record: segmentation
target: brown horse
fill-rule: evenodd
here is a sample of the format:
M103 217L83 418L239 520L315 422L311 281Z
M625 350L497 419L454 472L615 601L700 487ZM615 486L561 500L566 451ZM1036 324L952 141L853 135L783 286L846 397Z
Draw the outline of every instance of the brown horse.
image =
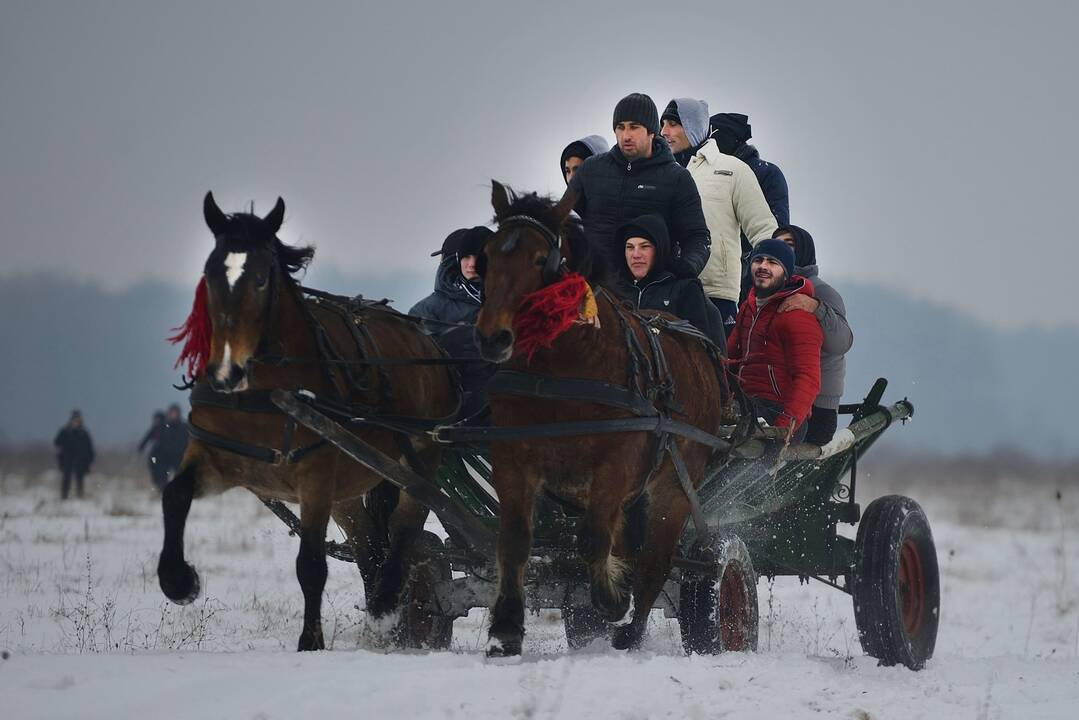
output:
M648 615L668 575L689 509L689 501L676 476L670 454L657 447L657 435L648 432L606 433L601 431L586 436L492 442L491 461L500 507L497 559L500 577L489 632L488 656L519 655L524 631L524 570L530 554L534 501L543 487L583 509L576 542L589 573L593 605L608 622L623 619L633 601L632 619L616 629L613 640L615 648L636 648L644 635ZM727 387L701 340L645 324L647 319L620 306L607 292L597 292L599 323L577 323L529 358L514 354L516 337L515 321L523 299L551 282L557 271L551 259L557 251L569 269L582 272L595 285L602 270L589 262L591 254L578 221L568 219L574 198L566 196L557 204L532 194L519 197L494 181L492 198L499 229L486 245L485 302L477 320L476 337L483 356L509 369L547 378L572 378L625 386L636 384L643 397L656 398L657 387L641 374L634 378L633 363L648 362L649 332L657 337L669 367L667 407L676 408L674 417L713 435L719 433ZM633 417L631 412L600 403L500 394L494 386L489 397L493 424L502 427ZM712 449L671 436L695 483L702 477ZM643 499L648 511L637 512Z
M410 359L439 357L439 349L413 322L385 307L369 305L343 312L326 298L306 299L292 275L309 263L314 249L286 246L276 237L285 213L282 199L264 219L251 214L224 215L209 192L204 201L204 218L215 238L189 325L198 325L200 304L209 316L200 335L209 332L209 346L197 368L190 420L192 436L177 475L163 490L164 540L158 567L159 584L167 597L183 605L199 595L198 575L184 557L183 532L192 499L243 486L260 497L300 504L300 545L295 568L306 601L299 650L324 649L320 604L327 574L325 538L331 516L347 535L367 587L367 613L375 620L394 617L408 576L411 546L422 529L428 511L403 493L387 524L365 508L362 497L379 483L379 478L277 411L267 400L271 389L301 390L371 414L434 419L452 414L458 396L452 374L442 366L389 364L383 367L362 362L374 358ZM386 455L420 466L413 468L433 481L439 464L439 448L422 439L410 440L393 431L362 425L353 432Z

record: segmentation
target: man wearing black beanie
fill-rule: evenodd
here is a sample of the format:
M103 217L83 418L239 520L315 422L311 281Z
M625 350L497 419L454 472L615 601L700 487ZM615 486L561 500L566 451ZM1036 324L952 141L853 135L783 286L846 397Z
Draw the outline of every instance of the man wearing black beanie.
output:
M613 149L586 159L573 176L567 191L575 196L575 209L584 221L585 232L595 247L605 249L611 261L609 267L614 268L624 263L621 243L616 237L616 229L628 220L647 214L659 214L670 229L672 251L666 268L679 277L698 277L710 254L710 238L696 185L687 171L675 162L667 143L659 137L659 115L655 103L646 94L632 93L618 102L613 115L613 125L617 142Z

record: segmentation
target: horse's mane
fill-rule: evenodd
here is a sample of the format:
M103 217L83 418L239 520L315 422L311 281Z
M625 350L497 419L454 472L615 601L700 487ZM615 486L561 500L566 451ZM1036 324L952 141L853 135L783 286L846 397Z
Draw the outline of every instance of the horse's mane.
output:
M507 186L510 202L504 212L496 214L494 220L497 224L514 215L524 215L537 220L554 233L566 237L570 252L567 263L571 270L578 272L591 282L606 280L606 255L593 248L585 233L581 219L574 214L570 214L560 228L555 212L556 200L548 196L541 196L534 192L519 195Z
M227 216L229 229L226 234L231 242L254 249L270 246L282 267L291 278L307 267L313 257L315 250L314 246L293 246L284 243L274 235L267 237L268 233L264 220L255 215L246 213L237 213Z

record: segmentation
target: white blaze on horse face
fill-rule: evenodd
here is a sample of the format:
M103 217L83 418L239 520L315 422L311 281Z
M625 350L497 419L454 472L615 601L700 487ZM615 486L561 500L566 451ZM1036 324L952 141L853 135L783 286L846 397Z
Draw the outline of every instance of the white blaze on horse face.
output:
M224 263L226 270L226 278L228 282L230 291L242 275L246 262L247 253L229 253L225 258Z
M224 346L222 359L216 373L218 381L223 383L227 381L231 371L231 351L229 343L226 341Z

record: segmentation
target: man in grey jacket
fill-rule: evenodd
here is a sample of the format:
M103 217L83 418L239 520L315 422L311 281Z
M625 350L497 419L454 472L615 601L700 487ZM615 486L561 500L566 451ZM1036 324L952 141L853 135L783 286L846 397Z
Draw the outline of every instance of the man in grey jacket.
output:
M845 305L839 293L819 277L814 242L809 232L795 225L783 225L773 233L773 237L783 240L795 251L795 273L809 279L814 289L814 298L803 295L790 296L777 310L782 313L800 309L813 313L822 327L823 343L821 354L821 390L813 405L805 441L819 445L826 444L836 432L838 409L844 387L845 365L845 354L853 345L853 335L845 316Z

